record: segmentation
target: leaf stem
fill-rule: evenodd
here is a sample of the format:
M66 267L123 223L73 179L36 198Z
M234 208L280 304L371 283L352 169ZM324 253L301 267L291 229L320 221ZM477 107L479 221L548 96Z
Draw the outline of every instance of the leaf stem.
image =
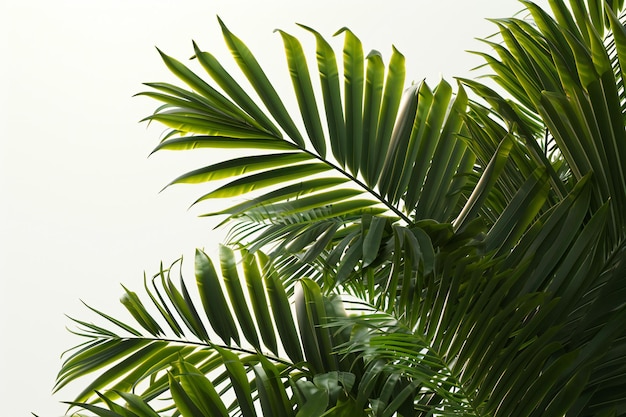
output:
M164 342L170 344L174 344L191 345L211 349L218 348L230 351L251 355L261 355L273 362L281 364L291 368L306 372L310 371L307 367L293 363L285 359L256 350L243 348L244 347L223 345L209 341L207 342L199 341L183 340L168 338L147 337L143 336L139 337L124 337L119 336L115 337L94 337L94 339L117 340L140 340L150 342Z
M414 224L408 216L388 201L381 195L373 189L353 175L344 169L319 155L293 142L287 141L283 138L276 138L283 141L302 152L306 153L321 162L327 165L332 169L338 172L356 184L370 194L377 200L395 214L408 225Z

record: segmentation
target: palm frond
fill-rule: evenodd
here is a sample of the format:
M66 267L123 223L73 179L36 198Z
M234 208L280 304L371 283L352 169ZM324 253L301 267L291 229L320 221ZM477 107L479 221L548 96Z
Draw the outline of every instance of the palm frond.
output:
M290 298L268 259L260 251L254 256L243 250L239 261L231 249L222 246L220 253L220 273L205 252L197 251L195 261L197 293L191 293L182 277L179 286L174 285L171 278L172 268L162 269L144 288L148 300L145 304L139 295L126 289L122 301L135 325L89 307L105 324L101 326L74 319L79 328L76 333L87 341L69 352L58 375L56 389L91 375L97 375L70 404L102 416L153 416L173 410L184 416L255 416L261 413L275 416L317 415L342 411L365 416L371 407L390 395L382 382L362 381L369 367L354 354L337 354L338 347L348 342L352 333L351 325L334 332L328 325L339 317L347 317L341 299L336 296L324 296L316 283L306 278L300 278L294 296ZM386 415L412 403L411 396L405 396L385 406ZM369 384L370 395L365 402L357 398L364 384ZM386 378L399 379L400 373L388 368ZM416 387L405 380L402 386Z
M76 403L97 400L96 391L110 399L118 398L120 392L138 391L144 399L152 400L182 381L178 378L172 379L172 375L187 374L180 369L192 369L192 373L201 372L205 375L214 372L222 372L222 380L226 381L227 373L233 371L227 361L237 358L247 365L257 363L262 352L275 363L292 370L299 370L305 357L301 339L292 316L291 307L281 283L269 273L262 277L259 258L243 253L243 279L239 274L234 253L223 246L220 256L221 274L217 272L210 259L201 251L196 252L195 271L198 292L192 296L182 279L179 287L174 285L170 276L172 268L162 270L151 280L152 288L146 285L145 290L150 302L146 306L136 294L127 290L122 300L141 330L133 329L130 325L92 308L101 318L106 319L111 328L107 329L81 321L76 322L83 328L77 333L89 339L89 344L71 352L58 376L57 390L76 379L107 367L77 398ZM242 384L241 377L234 382L232 374L226 390ZM249 289L244 295L242 283ZM301 302L308 302L306 296Z
M608 230L611 246L618 246L623 239L624 218L622 209L626 192L626 178L623 161L626 157L623 106L619 91L621 68L618 50L624 42L624 28L613 12L621 6L616 2L602 7L601 2L574 2L569 10L562 1L553 1L554 18L533 3L525 3L532 15L534 24L514 19L503 19L498 21L503 41L502 45L492 43L500 59L490 57L488 62L495 73L492 78L518 100L526 110L541 118L558 149L560 170L566 166L574 179L579 180L592 171L597 186L593 190L592 209L597 210L607 201L611 201L612 230ZM494 93L487 99L494 103L493 97L497 97L498 113L510 124L525 126L520 120L520 112L513 107L503 112L504 101ZM526 143L535 148L539 137L537 133L528 135ZM479 94L487 95L485 88L470 82ZM606 40L602 38L606 28L598 22L606 22L610 35ZM558 172L553 164L543 163L549 171ZM614 58L609 56L611 42ZM561 193L567 189L560 185Z
M441 222L451 221L459 214L468 196L464 189L471 187L476 161L466 143L459 138L467 108L467 96L461 87L455 95L449 83L442 81L434 90L424 83L410 87L404 94L404 57L395 48L387 66L377 51L365 56L360 40L346 27L337 33L344 35L342 75L333 47L321 34L310 28L302 27L316 39L317 71L320 77L321 98L316 97L313 80L302 45L296 37L280 30L304 129L302 133L285 108L280 97L248 48L220 21L225 39L242 73L256 92L259 102L246 92L246 87L225 71L218 59L194 44L195 56L212 81L207 81L177 60L161 53L166 64L191 90L160 83L146 84L160 92L141 93L168 104L145 119L158 121L173 129L155 150L182 150L217 147L235 148L247 151L247 155L212 164L181 175L169 184L226 181L223 185L201 196L194 204L217 198L247 197L245 201L207 215L226 215L224 222L233 225L232 238L239 243L256 242L249 249L292 247L286 254L297 254L302 259L311 259L321 252L336 253L337 248L347 248L344 231L359 228L361 215L381 215L386 221L410 227L419 219L435 219ZM366 258L352 254L359 264L370 265L376 249L369 240ZM330 262L335 256L324 260L326 267L352 272L351 266ZM325 246L319 245L315 231L325 231ZM326 157L326 148L331 151L333 157Z
M604 404L605 409L623 406L624 397L611 391L626 382L618 372L610 372L611 377L600 377L600 370L623 358L623 341L621 323L626 313L626 303L605 300L610 291L620 295L625 289L620 266L603 271L603 255L596 248L607 220L608 206L598 211L580 231L585 221L584 214L590 204L590 181L578 185L570 196L549 213L535 222L515 249L495 258L485 257L479 247L463 246L453 251L436 253L436 269L427 273L413 274L408 286L406 275L393 304L384 312L379 305L370 304L366 314L336 319L332 326L361 328L359 335L343 346L343 353L358 353L371 367L380 364L398 370L418 385L412 395L417 406L427 416L435 410L443 415L482 415L499 416L560 415L578 407L575 403L591 398L586 410L601 409L601 398L611 398L611 405ZM593 288L605 287L596 280L599 273L611 282L605 290L588 292ZM589 397L581 393L597 390L603 393ZM401 259L395 259L394 266L403 264ZM394 275L402 275L406 271L396 271ZM546 245L544 250L534 244Z

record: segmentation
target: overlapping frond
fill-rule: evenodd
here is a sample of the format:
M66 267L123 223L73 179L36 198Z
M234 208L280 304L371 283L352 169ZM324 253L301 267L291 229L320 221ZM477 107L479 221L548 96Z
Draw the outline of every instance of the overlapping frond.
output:
M304 49L297 38L280 30L299 114L294 117L248 47L220 21L224 37L247 85L226 71L218 59L194 43L195 58L205 73L201 76L162 52L165 63L188 87L151 82L145 95L165 103L149 119L172 128L155 150L237 149L237 155L181 175L171 183L220 183L195 201L199 205L218 198L244 198L212 213L231 225L230 239L244 247L240 265L231 249L221 248L219 274L203 251L196 254L197 294L171 281L169 267L146 284L147 304L127 289L122 300L136 323L132 325L93 309L108 326L76 320L88 341L71 352L59 375L58 388L91 372L99 374L74 403L101 416L150 416L169 412L186 416L262 415L451 416L626 416L626 302L626 129L623 75L626 62L626 32L620 12L624 2L550 0L552 16L531 2L524 2L533 19L498 19L502 42L488 41L494 54L482 53L498 89L464 78L456 89L443 80L433 89L423 82L405 89L404 56L394 48L388 65L376 50L366 55L358 38L345 27L341 60L320 32L301 26L316 39L316 76L312 76ZM344 304L334 292L350 293L352 302Z
M571 12L561 0L551 1L554 18L533 3L525 2L533 17L533 24L515 19L497 20L503 40L501 45L492 44L499 58L487 56L488 63L494 71L494 80L519 102L511 105L494 92L487 94L485 87L469 81L478 93L483 95L507 123L516 126L529 149L536 148L539 138L521 118L529 112L542 120L548 130L546 134L558 150L555 157L559 166L553 167L554 163L544 164L553 174L553 187L562 193L572 187L574 181L568 181L568 175L577 181L592 171L595 184L591 207L596 210L610 200L611 222L608 244L616 248L624 238L624 200L626 196L626 173L624 165L626 158L626 134L624 123L623 101L620 96L622 65L619 50L626 46L623 25L615 14L619 4L601 6L603 2L573 2ZM610 30L611 36L605 41L606 30ZM559 177L566 181L557 187Z
M153 416L170 414L188 416L318 416L325 413L367 416L372 408L381 408L374 415L390 415L401 409L412 409L413 395L420 385L404 378L404 371L386 367L353 353L339 351L360 329L352 323L338 329L330 324L347 317L343 302L336 296L324 296L317 284L305 278L300 279L294 295L289 298L282 283L260 251L254 256L244 250L239 261L230 249L222 246L219 273L205 252L197 251L195 261L197 292L190 290L182 276L178 287L171 280L172 268L164 269L147 282L142 297L126 288L122 301L133 320L115 318L90 307L104 325L74 319L79 328L76 333L86 341L70 351L58 376L56 390L90 374L96 376L70 404L102 416ZM401 399L390 397L397 390L405 392Z
M612 373L610 378L601 378L598 373L612 363L623 372L624 329L612 322L613 316L618 316L623 309L623 302L607 301L599 292L610 287L621 294L623 283L621 257L626 239L624 220L626 137L623 98L622 61L619 56L619 49L624 47L623 17L616 17L623 5L618 2L570 2L569 8L560 0L550 1L554 17L531 2L525 2L533 18L530 22L513 19L496 20L502 37L502 44L491 43L498 58L483 54L494 73L492 77L514 100L505 100L498 93L468 79L467 84L486 99L500 119L510 126L514 126L532 158L548 172L551 186L559 199L566 192L573 193L583 183L589 183L585 198L589 201L588 209L567 208L568 218L557 223L546 219L560 211L567 198L541 217L525 234L533 237L531 247L523 240L512 250L509 263L512 267L525 259L520 254L530 249L548 254L543 262L537 264L524 285L518 285L517 290L525 291L531 289L552 294L562 294L563 314L569 311L572 317L558 336L563 342L572 331L580 339L567 342L587 352L604 337L599 330L595 342L582 337L590 332L582 316L595 317L598 328L604 327L614 338L597 357L577 358L575 362L579 367L589 367L575 378L576 382L566 383L569 395L576 396L576 403L566 415L596 415L604 412L619 415L625 412L625 397L614 393L616 389L623 391L626 381ZM583 240L571 246L544 239L553 229L569 228L576 216L583 222L568 234L597 235L597 245ZM585 310L591 305L602 310L599 303L605 302L612 314L600 315ZM546 125L544 137L534 127L537 119ZM556 258L567 257L561 270L553 269ZM606 218L606 226L599 226L600 213ZM574 294L583 295L576 304ZM561 398L553 404L564 404L565 399Z
M368 314L337 319L334 326L358 325L368 330L344 346L345 351L359 354L373 363L383 363L390 368L399 369L417 385L413 393L416 410L407 415L426 416L434 412L443 415L508 416L558 416L582 406L597 389L611 401L601 405L599 400L592 400L583 413L570 415L589 415L589 410L622 410L626 398L614 391L626 382L619 372L610 372L611 377L602 377L600 372L612 363L623 371L622 323L626 315L624 303L610 303L607 298L613 290L622 296L626 285L621 277L623 262L599 280L604 261L602 251L597 249L607 220L608 209L606 205L586 222L591 192L590 181L581 181L565 200L533 224L513 250L507 249L500 257L486 257L478 246L463 245L453 250L442 250L435 255L433 270L416 272L410 269L389 272L404 283L392 297L382 297L390 305L370 304ZM492 247L495 237L486 236L485 247ZM393 263L394 267L411 260L398 258ZM612 289L599 289L610 280ZM593 383L589 377L594 371L598 375ZM410 251L405 251L403 255L410 259Z

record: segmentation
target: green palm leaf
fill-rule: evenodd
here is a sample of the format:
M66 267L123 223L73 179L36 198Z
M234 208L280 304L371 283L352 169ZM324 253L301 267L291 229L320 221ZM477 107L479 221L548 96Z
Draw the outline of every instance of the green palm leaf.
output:
M288 252L310 261L312 254L333 253L344 240L343 230L358 226L361 213L380 213L393 223L412 225L413 219L436 218L440 221L450 221L458 215L468 195L464 190L475 167L470 151L458 135L462 129L468 99L462 89L456 96L445 80L432 92L424 82L406 94L406 103L400 106L405 76L404 57L394 48L387 67L376 51L365 57L360 40L345 27L337 33L344 35L342 75L332 47L319 32L302 26L316 38L317 69L320 77L321 99L317 99L303 48L297 38L280 30L289 68L306 135L300 133L271 83L248 48L220 21L226 42L242 72L258 95L262 104L257 104L222 66L217 58L195 45L195 56L211 78L224 91L223 95L186 66L163 54L165 62L193 91L153 84L161 93L145 93L169 104L146 119L164 122L175 130L154 150L184 150L205 147L246 149L251 154L210 165L179 176L171 184L226 180L225 184L196 199L196 204L208 199L250 195L250 200L211 214L226 214L233 227L232 237L244 244L256 238L256 244L249 246L252 251L266 246L285 247L285 243L297 237L298 241ZM341 264L332 257L325 260L326 268L340 268L342 281L363 265L370 265L379 249L372 246L374 241L382 245L391 236L368 241L363 261L363 251L352 250L352 260ZM313 230L325 231L325 246L321 247ZM448 198L442 201L434 190L447 190ZM324 113L328 137L324 132L320 109ZM259 148L280 151L258 155ZM326 158L326 148L332 149L334 160ZM322 216L317 208L327 206L330 210ZM325 227L332 218L339 226ZM289 216L289 223L283 224L285 215ZM318 174L336 179L321 179ZM370 198L356 198L365 193ZM311 148L303 139L307 135ZM339 85L343 75L344 89ZM284 138L276 125L286 134Z
M589 207L589 200L574 197L560 205L568 210L554 210L548 219L537 220L537 226L566 219L567 229L551 229L542 240L552 242L552 246L571 245L576 248L558 255L522 244L528 257L526 262L515 262L516 272L509 270L507 257L489 260L468 246L450 253L438 252L438 269L423 278L423 285L419 285L419 276L410 300L395 304L389 314L381 314L374 305L370 314L337 320L333 326L367 326L370 335L346 346L347 351L359 353L373 363L387 363L419 382L419 388L412 395L417 404L424 404L429 395L434 395L438 402L431 405L447 415L518 415L519 410L524 410L523 415L540 415L550 404L554 410L572 407L577 397L565 397L573 392L573 381L581 382L590 374L582 367L588 360L603 363L603 354L593 350L620 332L614 327L626 312L623 305L613 312L607 328L597 328L582 341L578 336L584 333L577 308L589 308L585 290L573 285L560 287L557 277L585 275L585 288L593 282L595 274L589 275L588 263L581 259L581 254L599 241L607 212L606 207L595 215L582 232L568 237L571 228L579 230L585 219L566 217L570 210ZM527 285L548 259L558 271L551 276L556 280L548 281L551 291L543 292ZM414 316L406 313L413 309L422 310ZM591 188L588 181L576 191ZM438 285L428 285L428 279L436 281ZM549 403L556 396L559 403ZM625 284L613 282L621 288Z
M167 321L178 324L179 333L154 335L150 327L139 333L126 323L93 309L100 318L104 318L112 329L76 321L84 330L77 333L88 341L70 352L58 376L57 389L90 374L98 373L71 404L104 416L128 415L115 400L124 400L136 416L153 415L158 400L163 410L173 407L184 416L189 415L226 416L238 411L245 416L256 416L257 407L272 415L295 415L294 409L311 410L310 394L297 396L288 387L304 387L312 383L317 387L315 396L325 398L323 410L358 410L354 408L357 391L357 375L361 375L365 363L350 355L341 357L335 354L337 347L349 341L350 329L333 333L327 324L336 317L346 317L341 300L335 297L325 297L314 282L303 277L300 281L298 295L291 301L266 257L260 251L256 256L243 252L243 266L239 266L232 250L222 247L220 254L221 275L217 272L209 258L201 250L196 253L195 266L200 305L195 302L196 296L188 291L182 277L179 289L171 282L169 270L161 270L155 277L162 285L155 287L156 295L146 289L153 305L143 305L143 316L136 315L133 306L125 303L132 319L141 324L148 317L151 322ZM386 407L387 412L395 410L396 405L391 404ZM379 386L371 395L385 391ZM232 398L233 403L228 405L224 398ZM243 283L248 287L248 294L244 294ZM141 303L138 295L133 293L137 303ZM202 311L209 320L205 324ZM293 300L295 311L290 307Z

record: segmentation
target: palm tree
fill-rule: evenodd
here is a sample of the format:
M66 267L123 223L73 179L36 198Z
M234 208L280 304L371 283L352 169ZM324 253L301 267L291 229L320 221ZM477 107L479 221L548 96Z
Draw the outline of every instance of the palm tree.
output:
M181 260L145 279L144 298L126 288L122 301L135 321L115 318L89 307L106 325L74 319L85 342L69 352L58 377L57 389L94 371L98 375L70 404L101 416L435 416L626 416L626 150L624 69L626 65L626 34L623 1L573 0L568 7L560 0L551 0L552 15L530 2L524 2L531 17L495 20L501 39L485 40L494 54L482 53L490 81L459 79L455 87L443 80L433 89L424 82L405 87L404 57L394 49L387 65L376 50L365 56L360 40L348 29L343 28L342 77L335 51L321 34L306 26L301 29L315 37L320 94L316 94L303 48L295 36L280 30L301 119L295 120L249 49L220 21L226 43L250 86L242 86L213 55L194 44L194 58L206 74L202 76L163 52L164 63L186 86L150 82L144 95L164 103L145 120L159 122L171 128L155 150L236 149L238 156L180 175L171 184L220 182L194 203L202 204L219 199L243 198L206 214L220 216L231 227L228 244L220 248L218 269L200 249L195 254L196 291L191 291L182 276L178 285L172 281Z

